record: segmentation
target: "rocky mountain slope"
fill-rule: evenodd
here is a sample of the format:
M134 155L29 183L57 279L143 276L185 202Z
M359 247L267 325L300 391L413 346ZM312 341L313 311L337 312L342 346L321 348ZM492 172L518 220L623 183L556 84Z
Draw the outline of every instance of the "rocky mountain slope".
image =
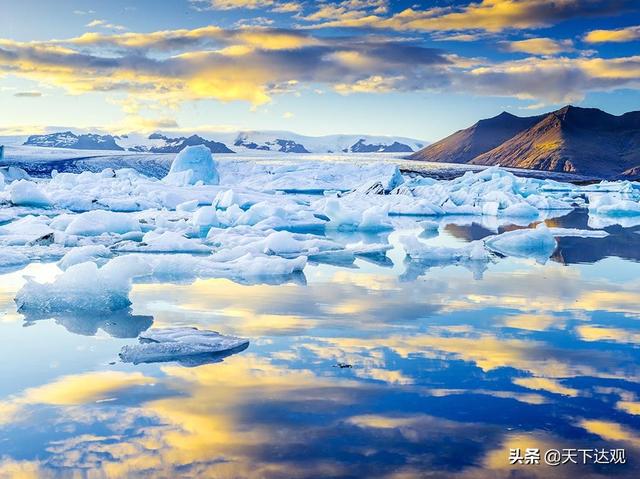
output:
M540 116L522 118L503 113L497 117L483 121L493 123L493 128L482 128L482 121L466 130L462 130L414 154L411 158L425 161L465 163L481 165L489 165L559 172L568 172L605 178L638 176L640 169L640 111L615 116L598 109L567 106L559 110Z

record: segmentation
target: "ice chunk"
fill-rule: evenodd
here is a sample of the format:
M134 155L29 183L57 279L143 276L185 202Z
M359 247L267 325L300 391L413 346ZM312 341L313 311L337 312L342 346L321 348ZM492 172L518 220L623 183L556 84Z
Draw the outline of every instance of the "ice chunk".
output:
M24 180L20 180L11 184L9 188L11 202L15 205L37 207L50 207L52 204L51 200L40 188L37 184L31 181Z
M193 216L192 223L199 228L212 227L218 227L222 225L222 224L218 216L216 208L212 206L205 206L198 209Z
M235 191L231 189L226 191L218 193L212 204L214 206L219 208L226 209L237 202Z
M44 216L37 216L29 215L0 227L0 244L10 246L34 244L38 244L39 240L45 239L49 242L53 242L54 238L54 231L48 224L50 220Z
M0 173L6 182L10 183L17 180L31 180L30 175L23 169L18 167L12 166L4 166L0 168Z
M454 262L463 260L472 261L484 261L489 259L489 255L484 246L483 241L475 241L461 247L434 246L420 241L415 237L411 236L402 236L400 240L404 248L407 255L413 259L424 260L428 260L438 262Z
M179 328L151 329L139 335L139 344L123 346L119 355L123 362L138 364L145 363L176 361L186 361L187 365L198 364L194 357L203 356L208 356L208 358L201 358L205 362L211 362L241 351L247 348L249 344L249 340L242 338L222 335L217 332L184 327Z
M627 199L620 199L617 195L591 194L589 197L589 213L603 216L616 217L621 217L640 216L640 203Z
M208 147L204 145L198 145L196 146L188 146L177 154L165 179L167 183L179 186L192 185L201 182L204 184L215 185L219 184L219 176L216 164Z
M142 239L142 243L130 242L124 243L116 248L120 251L137 251L141 252L168 253L178 252L183 253L207 253L212 250L197 239L187 238L178 232L170 231L161 232L151 231L145 234Z
M554 237L571 237L594 238L603 238L609 235L609 233L603 230L591 230L568 228L562 228L554 227L549 229L551 233Z
M522 229L506 232L489 238L485 240L485 245L493 251L507 256L520 257L530 257L543 264L553 253L557 247L557 243L552 233L547 226L541 223L534 229Z
M373 231L380 230L391 229L392 227L388 219L389 206L369 206L365 200L353 199L346 201L346 199L330 198L326 198L322 213L330 219L326 226L329 228L342 229L356 229Z
M527 203L523 202L509 206L500 212L500 216L511 217L537 218L539 214L538 209Z
M180 211L189 212L194 212L198 208L198 204L199 204L198 200L190 200L185 202L181 203L176 206L176 210Z
M50 283L39 283L30 278L16 296L15 301L20 311L31 311L35 310L41 313L68 312L76 311L95 312L117 311L127 307L131 304L128 296L133 278L150 273L150 268L147 263L134 256L121 256L113 259L100 268L93 262L80 263L72 266Z
M87 245L74 248L67 252L63 258L58 262L58 266L63 270L66 270L73 265L88 262L96 262L105 261L112 256L110 250L103 245Z
M140 225L138 220L130 214L124 213L101 210L94 210L77 215L68 225L65 230L67 234L87 236L92 236L99 235L103 233L113 233L122 234L133 231L140 231Z

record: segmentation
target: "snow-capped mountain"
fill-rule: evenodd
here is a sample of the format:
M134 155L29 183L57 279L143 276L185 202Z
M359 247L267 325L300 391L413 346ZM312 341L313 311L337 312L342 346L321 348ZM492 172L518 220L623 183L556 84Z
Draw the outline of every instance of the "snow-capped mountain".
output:
M30 135L23 145L46 147L66 148L88 150L115 150L120 151L125 149L116 143L117 137L110 135L101 135L92 133L77 135L70 131L61 132L43 135Z
M203 132L189 136L180 136L166 132L157 132L147 136L135 133L117 136L91 133L77 134L69 131L29 136L23 144L31 146L94 150L109 150L154 153L177 153L187 146L205 145L214 153L238 153L250 151L257 151L304 154L309 153L409 153L417 151L426 146L426 142L409 138L365 135L334 135L315 137L301 135L286 131Z
M418 150L425 146L426 142L410 138L366 135L332 135L315 137L301 135L286 131L245 131L236 133L234 138L231 134L227 134L227 138L233 138L232 143L234 147L253 150L276 151L290 153L372 153L376 152L385 153L412 152Z
M171 138L159 133L155 133L146 138L152 143L148 144L137 144L126 148L131 151L158 153L175 153L179 152L187 146L206 145L212 153L234 153L234 151L228 148L225 143L207 140L197 135L192 135L189 137L183 137ZM128 136L121 139L126 140Z

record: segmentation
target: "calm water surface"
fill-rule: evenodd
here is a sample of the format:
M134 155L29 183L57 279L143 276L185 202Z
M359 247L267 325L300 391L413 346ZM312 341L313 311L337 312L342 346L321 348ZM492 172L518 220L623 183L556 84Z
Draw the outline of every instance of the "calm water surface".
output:
M312 265L283 285L237 284L225 279L199 280L192 284L136 284L132 293L133 309L108 317L26 318L17 312L13 299L26 273L44 279L58 272L54 265L36 264L0 277L0 477L150 477L281 478L304 477L463 477L640 477L640 262L640 237L635 228L612 227L608 238L559 238L559 249L545 265L529 260L501 259L482 270L453 265L406 262L401 246L388 253L389 261L356 261L355 266ZM118 361L118 350L148 327L195 326L250 338L250 348L223 360L189 367L176 363L130 365ZM509 449L625 449L626 464L532 465L509 465ZM459 244L491 234L486 228L467 219L447 226L433 244ZM548 222L554 226L586 228L586 214L579 212ZM398 234L415 233L412 228L364 240L397 242Z

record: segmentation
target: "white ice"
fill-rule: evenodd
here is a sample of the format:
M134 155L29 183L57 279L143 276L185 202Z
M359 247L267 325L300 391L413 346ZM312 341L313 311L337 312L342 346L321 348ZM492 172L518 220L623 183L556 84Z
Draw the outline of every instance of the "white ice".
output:
M21 179L12 183L7 190L9 190L11 203L18 206L49 207L52 205L51 200L47 194L43 192L39 185L31 181Z
M121 256L113 259L100 268L93 262L85 262L73 265L49 283L40 283L31 278L27 278L27 282L17 294L15 300L19 310L24 311L36 311L41 314L74 311L95 312L93 313L116 311L128 307L131 303L128 296L133 278L150 274L149 264L135 257L129 256Z
M507 232L487 238L484 242L487 248L495 252L508 256L524 258L532 258L541 263L546 262L556 249L557 243L552 233L547 226L541 223L534 229L521 229Z
M175 361L198 355L228 355L246 348L249 344L249 340L243 338L222 335L217 332L184 327L180 328L152 329L140 334L139 338L140 344L124 345L119 355L123 362L138 364L145 363Z
M211 185L216 185L220 182L217 166L208 147L204 145L199 145L195 146L188 146L178 153L173 161L170 171L165 178L165 182L178 186L193 185L199 183Z

